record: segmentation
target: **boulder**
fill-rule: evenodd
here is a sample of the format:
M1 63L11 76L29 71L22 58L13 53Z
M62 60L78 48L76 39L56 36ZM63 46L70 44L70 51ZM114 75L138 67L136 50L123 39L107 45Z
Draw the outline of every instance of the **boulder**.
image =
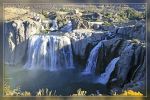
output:
M100 27L100 25L96 24L94 24L93 27L94 30L98 30Z

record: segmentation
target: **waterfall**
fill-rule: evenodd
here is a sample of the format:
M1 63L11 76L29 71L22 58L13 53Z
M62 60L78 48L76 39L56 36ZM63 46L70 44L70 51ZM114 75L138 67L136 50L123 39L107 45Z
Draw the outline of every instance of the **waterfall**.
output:
M42 69L46 70L55 71L60 69L69 68L73 68L73 57L71 45L71 42L69 38L65 36L61 36L47 35L33 35L29 40L27 54L27 60L24 66L24 68L29 69Z
M81 73L83 74L90 74L95 72L96 66L98 55L99 49L103 46L103 42L108 40L103 40L101 41L94 47L90 53L90 55L88 59L88 62L87 62L85 70Z
M117 58L115 58L110 62L106 68L104 73L101 74L99 78L98 78L96 82L103 84L107 84L107 83L109 80L111 73L114 71L116 63L118 62L119 58L118 56Z

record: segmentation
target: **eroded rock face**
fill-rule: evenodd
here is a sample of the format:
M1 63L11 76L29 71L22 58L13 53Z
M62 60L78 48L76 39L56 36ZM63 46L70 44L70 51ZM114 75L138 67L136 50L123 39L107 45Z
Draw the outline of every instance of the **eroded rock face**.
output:
M118 79L123 80L121 81L125 81L127 77L127 75L131 67L133 52L134 54L133 45L134 44L127 43L126 47L124 49L121 54L120 59L118 62L118 74L117 72Z
M126 23L119 25L111 25L107 26L105 25L101 25L99 28L99 30L110 31L112 33L114 33L119 36L123 38L130 39L134 39L134 38L144 41L146 37L145 38L146 34L146 30L145 21L143 20L139 21L130 21L127 23Z
M119 53L118 55L118 51L119 51L122 40L121 38L115 38L108 40L104 42L103 43L103 49L102 47L99 51L97 65L96 69L96 73L99 74L104 72L106 67L111 60L116 57L118 57Z
M67 36L71 39L74 53L76 55L80 55L82 58L85 54L85 52L87 48L87 45L90 44L95 45L100 41L104 39L105 39L106 35L106 32L96 32L98 33L94 32L90 31L92 32L80 32L82 31L78 32L80 31L76 32L78 31L72 33L66 34L65 35Z
M85 53L86 47L90 41L89 37L93 34L84 33L78 34L80 33L74 33L70 35L71 40L73 48L74 53L75 55L79 55L83 57Z
M146 79L146 74L145 74L145 71L146 71L146 62L145 62L146 59L145 59L145 56L144 56L144 62L140 63L139 66L136 68L135 73L133 74L134 76L133 76L133 81L145 80ZM135 74L135 75L134 74Z
M117 32L116 33L123 36L123 37L130 38L136 38L141 40L145 40L146 32L145 22L144 21L140 21L138 22L133 25L124 26L120 27L117 28Z
M68 36L71 40L71 44L73 49L73 53L76 60L77 58L77 63L79 63L84 67L85 67L86 61L87 60L91 50L99 41L104 40L107 35L106 32L100 32L102 31L96 32L92 31L88 32L84 30L75 30L77 31L73 31L72 33L68 33L64 35Z
M138 65L138 66L134 72L133 75L133 77L132 81L124 85L123 90L133 90L138 92L139 91L143 92L141 93L145 93L146 86L145 88L146 84L146 80L145 82L146 78L146 73L145 75L146 67L145 58L144 61L142 65Z
M34 34L39 33L39 31L41 27L42 26L38 23L33 21L29 21L15 20L16 21L5 22L4 25L4 31L5 39L4 43L5 49L5 62L8 64L15 64L20 63L23 58L24 57L27 45L27 40L30 36Z
M145 59L146 59L144 55L146 55L145 48L145 44L131 41L125 41L124 43L123 41L122 48L120 50L120 58L112 76L111 77L110 81L111 87L124 87L124 89L132 89L136 91L144 91L145 82L144 84L145 76L145 67L146 69L145 63Z

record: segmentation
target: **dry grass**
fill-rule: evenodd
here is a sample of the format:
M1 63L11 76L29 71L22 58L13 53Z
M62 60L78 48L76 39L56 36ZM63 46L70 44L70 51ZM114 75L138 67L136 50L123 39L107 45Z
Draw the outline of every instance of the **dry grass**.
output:
M45 89L39 89L39 90L36 94L36 96L56 96L56 91L53 92L52 90L48 90L47 88Z
M35 15L35 12L32 12L29 7L25 8L21 8L11 7L5 7L4 10L4 20L11 21L20 19L18 20L30 20L28 21L32 20L33 16L34 13ZM41 14L39 14L39 15L41 19L45 19L45 16Z
M19 87L18 87L14 89L12 89L6 82L4 85L4 96L32 96L30 92L26 91L21 91ZM36 92L36 96L57 96L56 93L56 89L55 91L49 90L47 88L45 89L40 89L38 90L40 91ZM125 90L122 94L118 94L114 93L113 96L143 96L143 94L139 92L136 92L132 90ZM70 95L73 96L87 96L87 91L85 91L80 88L81 89L78 89L76 94ZM88 95L91 96L104 96L101 94L90 94L92 95Z
M19 87L18 87L14 89L12 88L5 82L4 85L4 96L31 96L31 93L27 91L22 92Z
M86 96L87 91L86 91L79 89L77 90L77 94L73 94L72 96Z
M21 92L20 87L16 87L15 89L11 88L10 84L9 86L7 82L4 82L4 89L3 93L4 91L4 96L32 96L30 92L26 91L22 91ZM36 92L36 96L56 96L56 91L48 90L47 88L45 89L40 89L38 90L40 91Z
M4 20L8 20L19 19L21 16L22 18L29 17L27 15L30 10L28 9L19 8L11 7L7 7L5 8L4 9Z

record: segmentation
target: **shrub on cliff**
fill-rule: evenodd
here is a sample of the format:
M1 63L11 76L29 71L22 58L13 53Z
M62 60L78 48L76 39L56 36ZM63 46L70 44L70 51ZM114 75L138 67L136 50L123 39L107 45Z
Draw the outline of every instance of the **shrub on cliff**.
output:
M145 14L137 11L133 9L129 9L125 10L124 14L125 13L127 18L130 20L134 20L134 19L138 20L144 18L145 18Z

